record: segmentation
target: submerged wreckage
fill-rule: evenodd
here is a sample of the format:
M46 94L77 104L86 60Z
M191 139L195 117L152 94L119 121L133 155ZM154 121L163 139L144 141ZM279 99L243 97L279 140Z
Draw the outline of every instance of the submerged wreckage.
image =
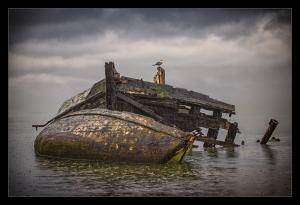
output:
M235 106L213 99L206 95L180 88L175 88L164 83L164 69L158 66L158 71L154 78L154 83L122 76L116 70L113 62L105 63L105 72L106 78L96 83L92 87L64 102L58 112L57 116L42 125L31 125L36 128L46 126L39 134L34 142L35 151L37 155L67 158L93 159L107 161L154 162L158 163L179 162L189 153L195 140L203 141L205 147L211 147L216 145L227 146L237 146L234 141L238 128L238 124L230 122L222 117L222 113L235 114ZM220 128L228 130L225 141L216 140ZM200 127L208 128L207 136L202 135ZM212 115L202 113L201 109L213 111Z

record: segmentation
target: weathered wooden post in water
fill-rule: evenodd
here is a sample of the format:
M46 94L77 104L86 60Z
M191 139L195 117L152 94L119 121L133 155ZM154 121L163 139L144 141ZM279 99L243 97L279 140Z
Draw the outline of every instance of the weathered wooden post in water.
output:
M235 138L238 131L238 123L236 122L232 123L230 123L230 124L227 135L225 139L225 142L233 143Z
M271 136L276 127L278 123L278 121L274 119L271 119L269 123L269 126L265 134L260 143L261 144L266 144Z
M216 141L219 132L219 128L215 129L213 129L209 128L208 130L207 137L212 138L210 139L215 139ZM214 110L213 113L213 117L217 119L220 119L222 116L222 112L218 110ZM203 147L213 147L216 145L214 144L210 144L212 143L205 142L203 145Z

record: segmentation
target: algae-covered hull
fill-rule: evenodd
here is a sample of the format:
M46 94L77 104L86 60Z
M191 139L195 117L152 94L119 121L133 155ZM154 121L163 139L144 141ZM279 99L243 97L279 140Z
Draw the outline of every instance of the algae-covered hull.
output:
M190 150L194 141L194 137L183 131L159 123L151 118L136 114L127 112L112 111L104 109L91 109L74 112L54 121L42 130L35 140L35 152L39 155L65 158L88 159L92 159L104 161L144 162L158 163L173 162L179 162Z

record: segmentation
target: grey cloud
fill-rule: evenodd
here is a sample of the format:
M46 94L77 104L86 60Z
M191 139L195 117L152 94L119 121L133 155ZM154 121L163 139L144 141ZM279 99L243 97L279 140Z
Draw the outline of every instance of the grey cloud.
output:
M256 131L262 128L262 121L267 121L269 117L275 116L281 123L282 129L291 130L291 27L290 10L282 9L267 10L251 9L247 10L209 9L93 9L89 10L81 9L70 10L66 9L53 10L14 10L10 13L9 82L9 102L11 110L27 112L33 110L42 110L50 106L49 112L55 113L63 101L88 88L97 81L104 78L104 61L114 61L119 72L123 75L151 81L155 70L152 66L153 62L162 58L166 60L165 64L167 83L177 87L181 87L207 94L212 97L236 105L237 113L235 119L239 122L242 129L247 132Z

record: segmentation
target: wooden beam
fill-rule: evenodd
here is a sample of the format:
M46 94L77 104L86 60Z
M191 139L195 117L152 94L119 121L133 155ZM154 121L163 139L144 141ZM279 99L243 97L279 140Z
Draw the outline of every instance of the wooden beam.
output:
M163 98L151 97L143 95L127 94L131 97L136 101L148 107L155 112L160 114L164 119L164 121L171 122L168 124L173 124L180 128L187 127L191 127L190 130L184 129L186 131L192 131L198 127L202 127L216 129L220 128L228 130L230 124L227 119L221 118L217 119L213 116L202 113L198 113L200 108L198 106L197 111L190 113L179 113L176 111L180 108L182 109L184 108L190 111L175 100L167 98ZM174 111L162 112L163 108L175 109Z
M151 106L155 106L164 107L176 110L178 110L179 106L176 103L172 102L162 101L164 100L160 101L147 100L143 100L145 99L139 100L135 99L135 100L144 105Z
M151 97L143 95L130 94L126 93L124 96L129 97L133 100L142 106L132 106L133 108L137 108L144 107L149 109L153 112L147 114L155 119L159 119L159 117L154 118L156 113L160 113L158 115L164 119L161 122L169 126L174 125L178 128L188 132L192 131L198 127L202 127L216 129L220 128L228 130L229 126L229 123L227 119L221 118L217 119L213 116L202 113L197 114L197 113L190 114L188 113L181 113L177 112L179 106L177 101L167 98L163 98ZM137 109L137 112L126 108L119 111L125 110L124 111L134 112L140 114L145 114L141 109ZM118 103L118 107L120 103ZM136 103L133 104L136 105Z
M110 63L105 62L105 66L106 84L106 105L107 109L114 110L116 110L116 90L116 88L117 90L115 81L116 73L117 73L115 69L114 64L113 62L108 62Z
M178 109L175 109L178 105L170 100L166 99L155 100L151 99L147 100L145 99L141 99L138 97L127 94L125 95L129 97L136 102L149 109L153 112L150 116L154 117L153 113L159 113L159 116L163 118L161 122L167 125L171 126L175 125L178 128L188 132L192 131L198 127L202 127L216 129L220 128L228 130L229 124L228 120L223 118L217 119L212 116L202 113L198 114L180 113L179 114ZM121 103L119 100L117 107L118 110L123 111L133 112L138 114L142 114L146 113L140 110L142 109L136 109L142 106L131 106L132 108L123 104L127 102Z
M218 127L214 129L209 128L207 135L209 138L214 139L216 140L218 135L219 129L219 127ZM214 110L213 113L213 117L217 119L220 119L222 115L221 111L217 110ZM203 146L206 147L212 147L216 145L214 144L210 144L212 143L205 142Z
M163 121L163 118L155 113L155 112L144 105L123 94L119 92L116 93L117 98L118 98L126 102L135 107L144 113L148 115L161 122Z
M173 86L169 85L164 85L165 90L166 89L167 93L167 97L184 101L186 101L195 105L198 105L204 108L206 107L211 110L216 109L222 110L223 113L227 112L228 113L235 111L235 106L215 99L211 98L207 95L200 93L181 88L174 88ZM129 82L130 80L130 84L134 85L133 87L141 86L138 79L123 77L124 79L126 78ZM144 82L148 91L150 91L153 87L157 86L153 83L149 82L146 81ZM128 87L122 90L123 92L127 92L132 88Z
M224 106L226 105L219 104L209 100L205 100L189 98L179 98L181 99L176 99L180 102L184 104L192 106L192 105L196 105L199 106L204 109L208 110L213 111L217 109L222 111L222 113L232 113L232 115L235 108L234 105Z

